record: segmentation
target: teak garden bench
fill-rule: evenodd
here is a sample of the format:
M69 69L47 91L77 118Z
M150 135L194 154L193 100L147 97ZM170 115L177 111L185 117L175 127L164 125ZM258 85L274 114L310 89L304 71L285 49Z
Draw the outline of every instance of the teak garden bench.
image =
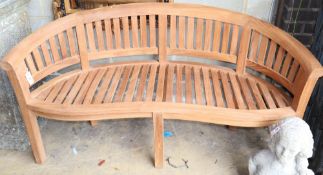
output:
M70 121L91 121L94 125L96 120L145 117L154 119L155 167L163 167L163 119L174 119L205 122L225 125L247 127L257 127L269 125L287 116L302 116L316 82L323 74L322 66L303 45L286 33L271 25L249 16L206 6L179 4L142 3L107 7L73 14L50 23L26 38L10 51L1 63L2 68L6 70L17 97L36 162L41 164L45 159L45 153L36 116L40 116L50 119ZM133 55L158 55L150 59L143 60ZM171 55L186 56L185 59L173 59ZM203 62L199 60L209 60L209 64ZM126 59L120 57L133 56Z

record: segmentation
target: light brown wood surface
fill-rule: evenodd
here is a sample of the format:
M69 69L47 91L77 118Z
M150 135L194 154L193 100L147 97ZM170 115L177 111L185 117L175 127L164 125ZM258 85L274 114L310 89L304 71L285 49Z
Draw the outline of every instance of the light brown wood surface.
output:
M40 116L55 120L78 121L90 121L94 126L98 120L110 119L148 117L153 118L154 124L155 154L155 167L163 167L163 119L185 120L246 127L257 127L266 126L288 116L302 117L316 82L323 74L323 68L315 58L303 45L286 33L269 24L249 16L221 9L199 5L144 3L101 8L89 11L83 11L55 21L43 27L22 41L10 51L0 64L7 72L17 97L36 162L41 164L46 158L36 118ZM120 61L119 56L158 55L149 61L141 61L134 59L127 61ZM188 57L183 61L172 61L168 58L172 55ZM197 62L189 57L196 57L218 65ZM101 60L110 58L111 63ZM227 66L221 63L228 63L234 66Z

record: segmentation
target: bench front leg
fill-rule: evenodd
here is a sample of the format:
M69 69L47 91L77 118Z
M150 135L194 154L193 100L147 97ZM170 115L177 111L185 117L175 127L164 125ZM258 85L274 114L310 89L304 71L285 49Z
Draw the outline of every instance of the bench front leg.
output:
M37 118L37 117L32 111L26 110L24 111L22 111L22 116L25 124L26 130L28 135L32 150L36 163L40 164L44 162L46 158L45 150L43 144L42 140L38 123Z
M164 129L164 122L163 117L161 113L154 113L153 116L154 135L154 151L155 167L158 168L163 168L164 158L164 139L163 135Z

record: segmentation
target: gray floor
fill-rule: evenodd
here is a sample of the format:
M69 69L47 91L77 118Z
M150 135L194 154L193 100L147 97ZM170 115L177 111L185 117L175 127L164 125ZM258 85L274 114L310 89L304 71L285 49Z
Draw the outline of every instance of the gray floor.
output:
M0 175L13 174L31 174L35 175L42 174L94 174L98 175L109 174L123 174L140 175L144 174L155 175L167 174L206 175L241 175L248 174L247 168L249 156L265 146L268 135L264 129L249 129L237 128L227 129L227 127L211 124L181 121L165 121L165 130L173 133L173 136L165 138L165 165L163 169L155 169L153 165L153 158L152 119L130 119L128 120L119 120L101 121L96 127L92 127L86 122L72 122L46 121L42 130L42 135L47 154L47 161L42 165L35 164L30 149L23 152L16 151L0 150Z

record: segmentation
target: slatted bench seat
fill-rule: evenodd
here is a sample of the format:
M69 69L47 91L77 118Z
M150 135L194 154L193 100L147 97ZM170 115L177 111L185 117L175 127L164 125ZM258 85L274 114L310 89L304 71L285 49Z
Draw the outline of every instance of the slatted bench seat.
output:
M93 126L97 120L127 118L153 118L155 146L155 167L163 167L163 119L176 119L246 127L257 127L266 126L288 116L297 116L302 117L307 103L318 78L323 76L323 69L319 63L306 48L293 38L279 29L252 17L220 9L197 5L144 3L108 7L77 13L51 23L29 36L12 49L1 63L2 68L6 70L15 91L30 140L36 162L41 163L46 159L37 121L39 116L51 119L70 121L91 121ZM138 59L149 55L150 59Z

